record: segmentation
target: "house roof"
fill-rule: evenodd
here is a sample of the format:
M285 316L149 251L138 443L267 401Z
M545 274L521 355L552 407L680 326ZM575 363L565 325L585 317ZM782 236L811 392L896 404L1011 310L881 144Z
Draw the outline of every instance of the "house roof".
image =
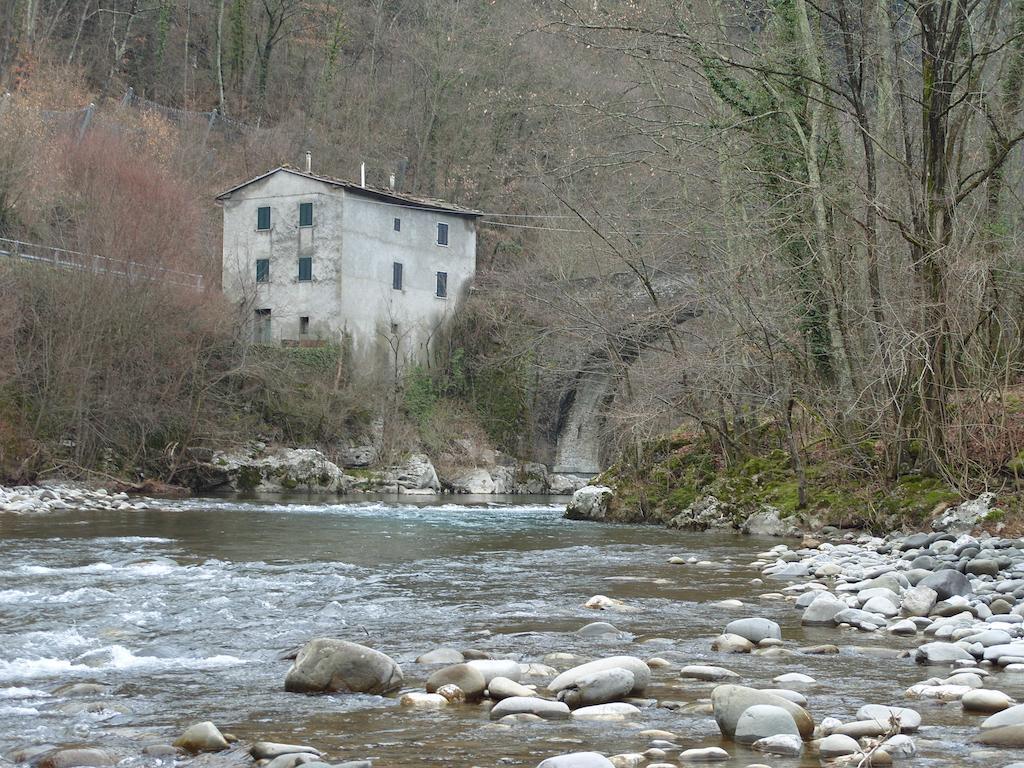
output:
M364 187L354 182L306 172L287 166L280 166L263 174L241 183L227 190L216 197L218 201L225 199L238 190L280 172L285 172L340 188L352 193L374 199L384 203L409 208L432 211L437 211L459 216L476 217L482 216L483 212L435 199L400 193L387 189Z

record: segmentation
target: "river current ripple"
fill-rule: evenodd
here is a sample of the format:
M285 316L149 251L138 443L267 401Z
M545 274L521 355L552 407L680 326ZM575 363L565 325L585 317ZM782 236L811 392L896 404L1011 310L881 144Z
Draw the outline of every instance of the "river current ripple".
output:
M441 501L332 503L196 499L168 502L160 510L70 511L42 516L0 516L0 754L39 744L104 746L140 765L157 761L137 756L146 744L167 743L194 721L210 720L244 740L262 739L311 744L329 753L332 762L373 757L377 766L535 765L546 756L585 748L613 753L643 751L642 727L671 730L685 747L722 744L735 757L727 766L763 762L764 757L720 739L712 717L648 708L636 723L546 723L496 729L479 706L450 707L433 713L397 707L396 697L350 696L310 697L283 692L287 651L316 636L332 636L372 645L402 663L408 689L421 688L430 670L413 662L418 655L437 646L481 649L494 657L539 662L550 652L569 652L590 658L621 653L664 657L675 664L716 663L740 673L744 683L770 688L772 676L791 671L807 672L820 682L805 692L815 716L850 717L862 703L907 704L902 691L927 675L906 659L876 659L845 647L841 656L779 659L720 655L710 650L710 641L732 617L761 614L782 623L788 646L830 642L849 647L864 641L854 632L800 629L799 614L783 601L758 601L759 593L785 585L752 586L758 573L747 564L776 541L565 521L553 500L451 503ZM948 706L913 703L926 717L914 766L985 764L967 743L974 728ZM651 697L686 702L708 697L711 685L678 679L674 668L656 671ZM580 626L601 618L628 634L613 640L585 639L574 633ZM581 607L595 593L622 599L635 611L600 613ZM83 697L57 694L58 686L77 682L102 682L107 692ZM742 599L746 608L729 612L710 604L725 597ZM698 556L702 565L668 566L672 555ZM770 760L774 766L818 765L805 760Z

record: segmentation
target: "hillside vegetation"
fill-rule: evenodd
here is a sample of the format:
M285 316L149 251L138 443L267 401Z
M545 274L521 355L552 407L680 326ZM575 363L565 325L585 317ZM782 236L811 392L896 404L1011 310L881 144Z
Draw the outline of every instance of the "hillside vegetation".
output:
M294 443L338 444L381 420L389 452L418 443L449 454L465 437L546 461L578 376L596 373L612 381L599 415L605 459L629 470L649 509L676 506L699 489L687 473L713 471L724 492L746 494L749 477L779 476L772 499L785 509L813 510L830 493L849 493L875 509L915 485L915 497L1017 488L1023 445L1018 394L1022 371L1021 144L1024 140L1024 5L985 0L902 5L794 0L746 3L505 0L265 0L81 0L0 0L0 73L8 95L0 108L0 235L205 275L205 292L4 267L0 388L5 473L23 476L60 469L174 475L188 447L266 437ZM219 235L214 195L233 182L287 161L297 165L308 148L318 171L352 178L367 161L369 180L483 209L477 288L436 359L382 388L338 354L302 360L249 349L245 324L217 295ZM680 473L650 458L677 429L694 436L695 465Z

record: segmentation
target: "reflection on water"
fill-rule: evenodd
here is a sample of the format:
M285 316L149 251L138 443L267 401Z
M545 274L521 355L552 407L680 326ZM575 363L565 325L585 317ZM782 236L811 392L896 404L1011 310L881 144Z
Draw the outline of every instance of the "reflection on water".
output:
M458 505L434 500L337 502L217 499L170 502L160 511L72 512L44 517L0 517L0 753L38 743L117 745L134 754L143 744L167 741L195 720L211 719L240 737L311 743L338 760L375 756L380 766L534 765L547 755L583 748L612 752L643 751L642 727L674 731L685 748L721 743L712 717L651 707L637 723L547 723L506 728L492 726L478 705L427 712L398 708L395 699L364 696L309 697L283 693L284 652L315 636L334 636L372 645L401 661L409 688L421 687L430 670L412 663L417 655L438 645L480 649L496 656L536 662L555 650L591 657L621 653L663 657L678 665L705 661L733 668L750 684L770 687L771 678L786 671L806 672L820 683L805 690L816 716L850 717L863 702L904 704L903 690L927 674L907 660L882 660L849 651L838 657L798 655L787 659L720 655L709 651L709 641L730 619L747 613L714 607L708 603L731 596L753 603L748 612L780 620L791 645L880 643L853 632L799 628L799 614L782 601L757 602L758 589L748 583L758 574L745 564L772 542L728 535L696 535L651 528L568 522L548 499L502 504L490 497ZM918 765L979 764L968 741L978 719L966 720L957 705L912 704L922 710L927 726L918 739ZM672 670L657 670L651 697L688 703L707 696L711 685L679 680ZM631 633L616 641L580 639L574 630L600 617ZM60 684L85 681L109 684L109 694L73 699L52 693ZM580 606L594 593L617 597L638 611L598 614ZM765 760L747 749L726 743L736 766ZM697 554L707 565L669 566L667 558ZM1024 696L1024 681L1001 677L1000 688ZM801 761L772 759L773 766L799 765Z

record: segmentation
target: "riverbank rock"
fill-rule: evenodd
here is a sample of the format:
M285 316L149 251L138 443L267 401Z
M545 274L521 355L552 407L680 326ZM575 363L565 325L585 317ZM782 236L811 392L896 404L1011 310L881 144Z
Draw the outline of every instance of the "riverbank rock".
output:
M750 535L775 537L798 536L800 531L792 522L782 519L780 512L777 508L765 505L762 509L751 514L741 525L741 531Z
M495 493L496 484L489 471L483 468L471 468L460 472L447 480L453 494L480 494L487 495Z
M350 490L355 480L344 473L340 467L319 451L307 448L280 448L268 449L264 444L253 444L248 450L233 452L216 452L209 464L209 469L214 470L220 483L211 479L205 489L225 485L237 492L255 492L278 493L296 491L337 493Z
M722 734L731 739L734 738L737 724L742 714L749 708L756 705L767 705L781 708L789 713L796 725L801 738L808 739L812 737L814 729L814 721L806 710L794 703L780 696L748 687L730 684L716 686L712 693L712 706L715 719Z
M221 751L228 748L228 742L216 726L212 722L207 721L191 725L178 739L173 742L173 746L193 753Z
M548 691L555 694L576 684L590 675L610 669L620 668L628 671L633 675L634 681L633 687L628 693L632 695L642 693L650 683L651 672L647 664L637 657L627 656L615 656L589 662L570 669L557 676L548 686Z
M985 744L1001 746L1018 747L1024 747L1024 705L1017 705L992 715L982 722L980 741Z
M285 690L290 692L315 693L349 692L354 693L385 694L399 689L403 681L402 670L396 662L386 655L368 647L342 640L327 638L318 638L307 643L300 651L286 677Z
M574 492L572 498L566 508L565 518L577 520L604 521L607 517L610 503L613 496L613 490L606 486L599 486L587 485Z
M957 506L948 509L932 522L932 530L955 533L961 533L969 530L984 520L991 510L991 506L997 496L993 493L987 491L975 499L966 501Z

